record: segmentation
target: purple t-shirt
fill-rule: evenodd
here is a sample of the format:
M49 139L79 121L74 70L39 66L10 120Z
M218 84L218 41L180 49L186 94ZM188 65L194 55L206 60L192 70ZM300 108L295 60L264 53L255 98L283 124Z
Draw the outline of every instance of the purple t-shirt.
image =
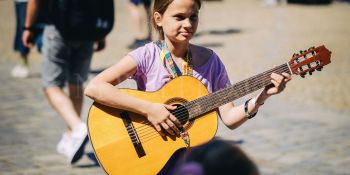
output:
M137 65L136 72L131 78L135 80L137 83L138 90L146 91L151 92L159 90L163 86L170 80L168 73L163 64L161 60L160 55L161 50L155 43L151 42L127 54L133 58ZM217 55L212 51L212 54L206 63L202 66L193 68L193 76L203 83L206 87L210 93L226 87L231 84L229 79L225 68L223 64ZM169 65L166 65L168 70L171 72Z

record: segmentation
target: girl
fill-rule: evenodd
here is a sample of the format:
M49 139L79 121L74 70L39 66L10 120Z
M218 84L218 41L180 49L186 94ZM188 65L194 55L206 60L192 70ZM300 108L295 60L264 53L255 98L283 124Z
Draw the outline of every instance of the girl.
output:
M196 78L206 86L209 92L214 92L222 88L229 86L230 82L224 66L217 55L210 49L195 45L190 43L190 40L194 35L197 29L199 17L199 11L201 7L201 0L155 0L153 10L152 22L160 37L159 42L152 42L129 53L118 63L107 69L92 79L85 90L86 95L96 101L105 105L138 113L147 118L161 135L168 134L178 136L181 125L177 118L169 112L177 107L163 104L149 102L122 93L114 86L125 80L126 78L131 77L136 81L139 90L148 91L156 91L173 78L182 75L190 75ZM291 78L289 74L285 73L279 75L272 73L271 78L272 86L268 86L258 95L244 104L236 106L232 103L225 104L219 107L219 113L224 124L231 129L235 129L250 118L252 118L266 99L272 95L280 93Z

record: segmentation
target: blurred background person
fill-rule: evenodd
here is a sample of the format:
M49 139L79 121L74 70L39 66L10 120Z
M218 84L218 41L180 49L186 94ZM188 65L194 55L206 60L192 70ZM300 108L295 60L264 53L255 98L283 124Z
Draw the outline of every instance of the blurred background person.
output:
M30 50L31 49L25 46L24 45L22 41L22 35L24 30L30 30L34 33L31 39L33 44L37 45L38 52L41 52L42 44L42 36L44 25L44 24L39 21L30 28L25 28L24 25L25 21L27 4L27 0L15 0L15 4L16 24L16 31L14 39L14 50L19 53L19 61L11 71L11 75L14 77L20 78L24 78L28 77L30 73L28 57Z
M90 68L91 61L94 51L98 51L103 50L106 44L105 39L106 35L112 30L114 19L114 5L113 0L106 0L102 1L96 0L91 0L87 1L83 0L68 3L69 0L52 1L42 0L29 0L27 14L25 24L25 28L31 28L37 20L38 14L42 11L46 11L48 15L47 20L48 24L45 27L43 37L43 56L41 77L44 93L48 101L54 109L66 123L67 127L56 147L58 153L66 157L68 163L73 164L77 162L84 154L85 145L88 141L88 137L86 124L81 118L81 114L83 103L83 83L87 80ZM31 30L26 30L22 37L24 45L28 47L33 47L33 42L31 39L34 34ZM63 89L67 85L68 89L67 94ZM95 42L97 46L94 48Z
M279 5L283 3L286 3L287 0L264 0L263 2L265 6L274 6Z
M134 21L135 25L136 32L134 38L135 38L133 42L129 45L128 46L129 49L134 49L144 45L152 40L152 32L150 24L150 12L151 0L129 0L128 4L131 15ZM145 36L145 30L147 30L147 34Z

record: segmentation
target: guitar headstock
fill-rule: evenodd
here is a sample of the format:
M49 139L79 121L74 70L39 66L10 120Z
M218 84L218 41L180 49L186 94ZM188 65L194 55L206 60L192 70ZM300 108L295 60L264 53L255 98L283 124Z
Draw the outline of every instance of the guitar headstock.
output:
M330 60L331 54L331 52L323 45L316 48L312 47L307 50L302 51L302 50L298 53L293 54L293 56L288 63L291 70L293 74L299 75L304 78L307 73L311 75L315 70L320 71L322 70L323 66L328 64L332 61Z

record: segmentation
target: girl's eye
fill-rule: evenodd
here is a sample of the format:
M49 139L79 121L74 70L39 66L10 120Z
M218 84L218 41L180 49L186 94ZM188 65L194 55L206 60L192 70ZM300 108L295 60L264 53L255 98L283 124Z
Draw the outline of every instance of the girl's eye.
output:
M178 21L181 21L185 19L185 17L183 16L177 15L176 17L175 15L175 19Z
M197 21L198 19L198 15L192 15L190 18L191 21Z

